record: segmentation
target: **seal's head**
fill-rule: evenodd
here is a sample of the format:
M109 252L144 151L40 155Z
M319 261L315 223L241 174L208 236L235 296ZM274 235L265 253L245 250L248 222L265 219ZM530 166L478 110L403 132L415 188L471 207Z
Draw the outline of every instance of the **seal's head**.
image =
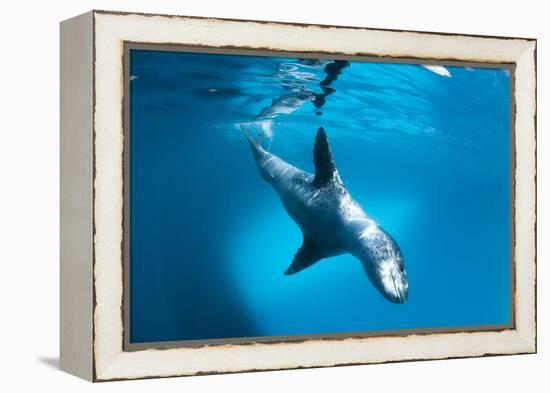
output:
M394 303L404 304L408 298L408 282L402 254L396 242L383 230L379 226L371 224L364 232L360 238L361 243L359 259L361 260L369 278L373 284L386 299Z
M373 264L373 273L376 277L375 281L375 285L385 298L392 302L402 304L406 302L408 298L408 284L407 275L404 266L403 260L400 251L398 255L392 256L378 260L377 262Z

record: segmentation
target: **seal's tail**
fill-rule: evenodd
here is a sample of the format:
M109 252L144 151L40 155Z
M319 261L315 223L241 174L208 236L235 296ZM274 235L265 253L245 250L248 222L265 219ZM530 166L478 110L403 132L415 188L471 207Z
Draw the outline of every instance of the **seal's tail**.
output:
M240 128L243 134L251 145L255 147L256 145L257 147L257 142L253 140L251 136L248 133L248 132L245 127L244 127L241 123Z
M249 143L256 159L264 154L265 154L265 150L262 146L262 138L260 137L256 140L253 139L249 134L245 127L241 124L240 127L243 134L245 136Z

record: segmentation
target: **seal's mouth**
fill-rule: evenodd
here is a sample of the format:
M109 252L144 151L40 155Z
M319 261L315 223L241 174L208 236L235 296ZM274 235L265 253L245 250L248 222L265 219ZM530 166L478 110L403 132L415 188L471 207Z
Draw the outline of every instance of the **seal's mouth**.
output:
M407 300L408 296L408 286L406 281L401 277L397 277L393 272L391 276L392 282L393 290L388 293L388 300L392 301L392 302L400 304L404 304Z
M384 263L379 271L380 283L379 289L384 297L391 302L399 304L405 304L408 298L408 286L407 277L405 271L395 267L395 265L388 263Z

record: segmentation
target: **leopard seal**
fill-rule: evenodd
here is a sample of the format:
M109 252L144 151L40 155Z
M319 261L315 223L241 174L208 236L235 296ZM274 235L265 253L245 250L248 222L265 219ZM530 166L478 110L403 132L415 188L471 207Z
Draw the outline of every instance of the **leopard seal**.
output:
M327 135L323 127L319 128L316 135L313 154L316 174L310 174L290 164L263 148L261 142L251 138L242 124L241 129L249 142L256 164L263 179L271 185L279 196L287 212L300 228L303 235L303 243L296 253L292 262L284 273L288 276L299 272L323 259L347 253L359 260L372 284L390 302L402 304L406 302L408 297L408 282L402 254L397 242L377 223L365 213L363 209L351 196L341 179L335 163Z

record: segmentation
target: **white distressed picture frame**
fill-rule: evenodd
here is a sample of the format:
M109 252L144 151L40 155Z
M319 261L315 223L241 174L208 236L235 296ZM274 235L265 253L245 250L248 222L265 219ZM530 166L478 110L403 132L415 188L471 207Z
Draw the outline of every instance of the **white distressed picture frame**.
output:
M266 22L93 11L61 23L61 363L62 370L92 381L98 381L313 367L497 355L532 353L536 351L536 39L489 37ZM514 67L513 78L515 110L513 116L513 148L515 168L513 172L513 283L514 323L511 328L495 331L434 332L368 337L311 338L300 342L264 342L132 350L124 350L124 224L124 43L164 44L199 47L336 55L380 57L386 59L416 59L420 62L462 62L508 64Z

